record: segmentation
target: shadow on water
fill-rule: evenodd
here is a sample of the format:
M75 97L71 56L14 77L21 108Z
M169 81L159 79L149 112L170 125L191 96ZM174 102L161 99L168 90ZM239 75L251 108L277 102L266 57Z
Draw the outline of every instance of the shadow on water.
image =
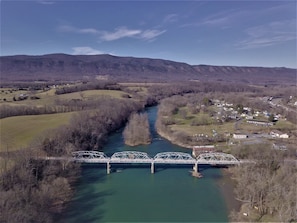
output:
M95 222L103 218L105 212L102 207L105 203L106 196L112 196L114 193L114 191L107 189L100 191L96 187L96 185L104 183L107 179L107 175L105 171L99 171L99 167L103 169L104 165L99 164L91 164L85 165L84 163L82 170L82 176L76 184L76 188L80 191L79 195L75 197L72 201L68 203L66 211L62 213L64 219L65 217L71 222ZM57 215L55 221L55 222L62 223L60 215ZM94 213L95 211L96 215L89 215L89 213ZM98 169L98 171L94 171L94 169ZM86 185L93 185L91 186L84 186ZM93 204L96 203L96 206Z
M146 170L150 171L150 165L152 164L111 164L111 173L117 172L121 172L127 169L148 169Z
M151 164L112 164L111 167L111 174L118 173L120 173L126 170L133 169L147 169L148 172L152 171L151 170ZM192 173L194 165L182 164L155 164L154 167L154 174L160 173L164 171L177 169L176 170L182 169L187 170ZM216 180L220 180L223 176L220 171L213 171L211 170L226 168L226 167L217 166L205 165L199 165L199 172L203 175L204 171L208 173L203 177Z

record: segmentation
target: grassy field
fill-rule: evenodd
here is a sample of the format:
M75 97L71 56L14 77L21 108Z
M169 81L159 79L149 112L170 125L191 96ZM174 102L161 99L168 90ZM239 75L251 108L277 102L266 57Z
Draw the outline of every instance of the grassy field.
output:
M80 92L75 92L66 94L56 95L55 93L55 89L50 89L52 90L38 92L33 94L41 99L33 100L29 99L20 101L13 101L13 97L22 94L26 94L30 95L30 92L24 91L12 91L12 93L10 93L7 89L3 91L0 91L1 93L1 104L16 105L29 105L33 106L54 105L57 99L58 100L66 100L77 99L86 100L84 99L90 100L94 99L98 97L106 96L114 98L122 98L122 95L126 93L125 92L116 90L88 90ZM7 101L2 101L5 97Z
M65 113L44 115L21 116L5 118L0 120L1 139L0 140L0 152L8 150L11 151L20 149L28 146L32 140L42 134L46 130L53 129L65 124L69 123L70 118L73 112L69 113Z
M13 101L13 97L17 95L24 94L28 93L28 91L24 90L18 90L7 88L0 88L0 102L3 102L4 100L8 102L12 102Z
M216 124L206 125L192 126L185 124L187 125L170 125L171 129L174 130L183 131L188 134L190 135L199 134L207 134L208 136L212 136L214 129L217 133L222 134L229 132L227 133L233 133L234 131L234 123L225 123L223 124Z
M68 123L72 113L63 113L59 114L43 115L22 116L0 119L0 131L1 135L0 142L0 152L8 150L11 151L20 149L28 146L32 140L46 130L56 128L61 125ZM51 89L46 91L37 91L33 92L22 90L17 90L5 88L0 89L1 99L0 106L5 105L18 106L22 105L31 106L46 106L55 105L57 101L69 101L74 99L91 101L101 97L108 97L122 99L125 92L116 90L89 90L58 95L55 94L55 89ZM21 94L27 94L29 99L14 102L13 97L17 97ZM33 95L41 98L34 100L29 98Z
M201 111L196 114L192 114L188 111L187 107L181 107L176 114L172 115L169 117L162 117L169 120L174 120L175 124L167 125L171 130L176 131L183 132L190 136L207 137L213 137L215 132L218 134L232 136L233 133L251 134L255 133L256 134L269 134L271 131L278 130L283 133L288 133L290 136L290 140L294 139L292 132L296 130L296 126L293 124L285 120L281 120L277 121L275 125L267 127L247 123L245 119L237 122L233 121L223 123L219 123L207 113ZM268 121L266 117L266 119L262 121ZM196 122L197 125L192 125ZM285 141L289 143L289 140Z

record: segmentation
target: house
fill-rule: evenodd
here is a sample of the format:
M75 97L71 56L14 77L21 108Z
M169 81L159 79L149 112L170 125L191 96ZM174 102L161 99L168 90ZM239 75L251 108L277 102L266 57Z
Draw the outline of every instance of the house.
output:
M283 134L279 135L279 138L289 138L289 135L285 133L286 134Z
M255 111L254 114L254 116L258 117L260 114L260 112L259 111Z
M194 146L192 150L192 154L194 157L198 157L201 153L212 152L216 151L215 150L215 146L213 145L205 145L201 146Z
M261 126L265 126L268 127L269 126L273 126L273 123L271 122L260 121L252 120L247 120L247 123L253 124Z
M255 118L251 115L246 115L246 117L245 118L249 120L251 120Z
M272 131L270 133L271 137L276 138L289 138L289 135L287 133L283 133L277 130Z
M249 112L251 111L251 108L247 107L243 107L243 110Z
M279 131L275 130L276 131L271 131L270 133L271 137L276 138L278 138L281 133Z
M234 132L233 137L235 139L244 139L248 138L248 135L244 134L235 134Z

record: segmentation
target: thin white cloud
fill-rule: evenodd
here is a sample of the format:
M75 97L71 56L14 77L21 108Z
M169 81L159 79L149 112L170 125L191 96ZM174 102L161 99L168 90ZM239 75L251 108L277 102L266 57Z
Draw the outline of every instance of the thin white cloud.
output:
M188 23L181 25L181 27L185 27L202 26L218 26L222 27L229 26L230 24L235 22L239 20L239 18L243 18L246 16L247 12L248 11L240 10L241 11L233 9L231 10L221 11L221 12L213 14L201 19L198 21L192 23Z
M87 46L83 46L81 47L74 47L72 48L73 52L72 54L77 55L92 55L103 54L104 52L97 50Z
M169 23L176 22L178 19L178 15L176 14L169 14L165 16L163 20L163 23Z
M291 19L293 20L288 20L272 22L271 23L259 26L251 27L245 30L246 35L247 33L247 38L234 45L238 49L246 49L266 47L268 46L280 44L288 41L295 40L296 40L296 23L295 19Z
M114 30L116 31L113 32L103 31L101 35L100 36L101 39L107 41L111 41L127 37L135 37L142 34L142 31L140 30L127 29L126 27L120 27Z
M167 31L165 30L157 30L153 29L155 30L144 30L141 34L140 36L142 39L149 40L155 39L157 36L161 35Z
M156 38L158 36L166 32L166 30L150 29L145 30L137 29L129 29L125 27L119 27L114 30L115 31L110 31L98 30L94 28L78 28L71 26L60 26L59 28L58 26L58 31L63 32L69 32L83 34L91 34L97 36L100 40L105 41L112 41L124 38L135 38L145 40L152 40Z
M89 34L87 33L92 34L100 34L100 31L97 30L92 28L87 28L83 29L79 29L78 32L80 33L82 33Z
M215 14L212 15L203 19L199 24L202 25L223 25L228 24L232 21L233 21L238 17L243 15L241 14L246 13L243 11L228 10L226 11Z
M37 2L44 5L51 5L55 3L52 1L42 0L38 0Z
M293 2L286 4L282 4L265 8L261 8L254 10L239 8L230 9L223 11L218 12L207 16L203 18L198 21L191 23L184 24L180 27L204 26L208 26L219 27L223 28L230 27L237 25L242 26L242 23L257 19L259 21L268 16L273 16L277 14L288 14L295 15L296 12L294 10L297 4L290 4Z
M58 27L58 31L63 32L71 32L75 33L88 34L98 34L102 33L100 31L93 28L87 28L81 29L71 26L66 25Z

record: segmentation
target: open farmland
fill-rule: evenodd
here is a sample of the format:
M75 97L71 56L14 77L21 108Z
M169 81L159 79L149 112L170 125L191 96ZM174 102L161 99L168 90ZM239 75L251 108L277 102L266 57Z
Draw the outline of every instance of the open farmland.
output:
M219 134L230 133L234 132L234 123L225 123L223 124L216 124L206 125L192 126L187 124L183 125L170 125L171 129L175 131L182 131L186 133L191 136L195 134L202 134L210 136L214 135L213 134L213 130L214 130Z
M122 95L125 94L123 91L115 90L89 90L83 91L64 94L58 95L55 94L55 89L50 89L52 90L36 92L34 94L28 91L11 91L12 93L8 90L6 90L4 94L3 91L1 95L1 100L0 106L2 105L1 104L16 105L25 105L36 106L53 105L58 101L66 101L78 99L79 100L90 100L94 99L98 97L103 97L122 98ZM15 101L14 102L13 97L17 97L22 94L28 94L28 99ZM31 96L34 96L40 98L38 99L30 99ZM6 101L3 100L5 97ZM6 92L9 92L9 93L6 94Z
M65 124L69 123L71 116L75 112L68 112L70 113L65 113L42 115L20 116L1 119L0 118L1 136L0 151L2 152L7 150L12 151L21 148L27 147L33 139L39 136L47 130L53 129Z
M129 93L120 90L98 89L79 90L83 85L77 85L77 91L68 93L56 94L56 90L62 88L68 89L63 85L52 88L45 88L35 91L24 88L1 88L1 98L0 107L5 114L1 120L0 118L1 136L0 151L10 151L17 150L29 146L33 139L41 135L47 130L53 129L68 123L72 114L79 111L75 107L76 103L86 102L91 104L101 98L104 99L109 98L125 100L129 94ZM68 87L73 89L73 86Z

